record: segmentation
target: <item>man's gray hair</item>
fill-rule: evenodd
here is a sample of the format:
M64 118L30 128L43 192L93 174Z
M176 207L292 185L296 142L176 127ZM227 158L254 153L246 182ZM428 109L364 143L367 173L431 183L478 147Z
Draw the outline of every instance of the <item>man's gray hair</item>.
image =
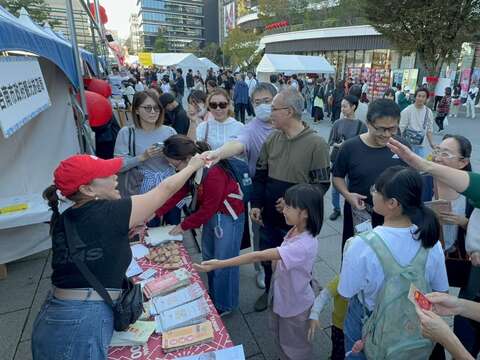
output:
M294 117L301 119L304 108L305 101L301 93L295 89L291 88L286 89L279 92L282 97L284 106L293 109L294 113Z
M277 96L277 90L272 84L264 82L261 82L257 84L252 92L251 97L253 99L257 93L265 91L270 93L272 97L273 98L276 94Z

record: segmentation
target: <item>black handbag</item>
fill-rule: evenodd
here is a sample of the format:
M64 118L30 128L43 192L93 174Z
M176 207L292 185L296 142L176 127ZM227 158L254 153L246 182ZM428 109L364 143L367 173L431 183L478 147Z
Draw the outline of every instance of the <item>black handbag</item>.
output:
M140 317L143 311L143 300L141 288L139 284L135 284L125 276L122 286L122 294L114 303L108 292L105 288L80 258L84 244L80 241L79 236L74 223L64 214L63 216L66 236L65 236L71 259L77 267L82 275L93 288L113 310L114 320L114 329L117 331L124 331Z

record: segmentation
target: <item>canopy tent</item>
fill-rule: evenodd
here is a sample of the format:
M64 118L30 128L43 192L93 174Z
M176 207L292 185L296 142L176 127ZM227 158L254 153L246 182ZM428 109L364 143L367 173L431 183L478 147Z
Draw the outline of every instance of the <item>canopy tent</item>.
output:
M219 72L217 71L221 68L219 66L207 58L203 57L198 59L203 62L207 67L208 69L212 68L214 71Z
M0 5L0 51L23 51L43 57L50 60L60 68L75 87L78 87L78 81L73 56L72 46L69 42L53 32L53 30L48 31L37 25L29 18L27 13L23 11L18 19L9 13ZM81 50L82 59L86 61L94 72L97 72L95 60L93 55L84 50Z
M288 75L295 74L317 73L318 74L333 74L335 70L326 59L320 56L282 55L284 54L265 54L257 67L257 75L261 80L266 81L269 74L276 73L284 73Z
M21 203L28 203L28 208L23 211L4 214L0 215L0 264L5 264L9 262L50 248L51 244L49 233L49 226L45 223L50 220L51 212L41 196L42 191L51 184L53 171L61 160L80 151L75 120L73 114L69 89L71 81L65 72L49 60L39 57L38 61L52 105L38 114L9 137L5 139L0 130L0 169L0 207Z
M184 76L187 73L188 69L192 69L194 73L198 70L205 78L208 68L208 67L194 55L190 53L152 53L152 60L153 64L160 66L174 66L177 68L182 68Z

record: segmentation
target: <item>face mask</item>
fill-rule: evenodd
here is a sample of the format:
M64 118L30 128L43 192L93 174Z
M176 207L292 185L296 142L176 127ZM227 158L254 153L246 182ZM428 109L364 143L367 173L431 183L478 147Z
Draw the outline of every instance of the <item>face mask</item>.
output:
M257 106L254 108L256 117L261 120L263 121L267 121L270 118L272 110L272 105L270 104L262 104L258 106Z

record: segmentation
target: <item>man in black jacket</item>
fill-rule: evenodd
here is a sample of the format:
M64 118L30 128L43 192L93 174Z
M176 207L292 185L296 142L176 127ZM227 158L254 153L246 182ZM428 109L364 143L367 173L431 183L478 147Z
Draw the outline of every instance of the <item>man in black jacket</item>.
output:
M177 68L176 70L175 87L177 92L176 97L178 104L182 104L184 94L185 86L185 82L183 78L183 72L181 68Z
M165 110L165 119L164 124L173 127L179 135L180 134L187 135L188 129L189 129L190 121L186 113L181 104L180 105L171 93L165 93L160 96L159 100L162 106Z
M186 84L188 92L189 95L191 91L194 86L194 82L193 71L192 69L189 69L187 74L186 77Z

